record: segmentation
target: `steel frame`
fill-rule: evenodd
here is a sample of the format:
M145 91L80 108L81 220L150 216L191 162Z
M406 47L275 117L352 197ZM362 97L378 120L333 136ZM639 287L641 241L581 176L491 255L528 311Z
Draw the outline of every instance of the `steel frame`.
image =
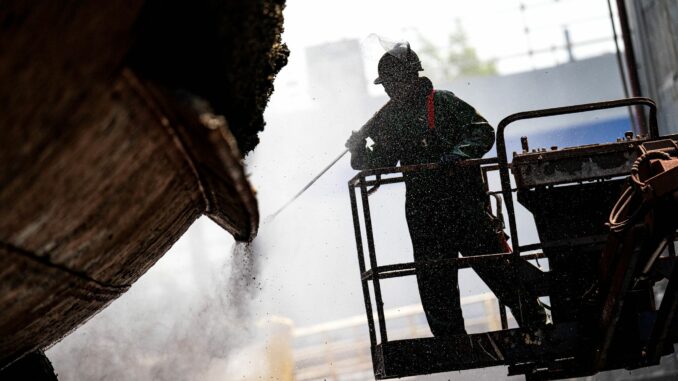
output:
M486 261L501 260L527 260L542 257L542 253L521 256L521 252L541 249L541 244L535 244L520 246L513 199L515 189L511 188L509 173L510 165L507 158L504 132L509 124L519 120L529 119L621 107L642 105L650 107L649 122L650 139L658 136L656 109L654 102L647 98L630 98L618 100L523 112L511 115L501 121L497 129L497 157L462 161L454 165L462 167L477 166L483 169L483 176L486 181L486 173L490 170L499 170L501 192L506 209L513 248L513 253L499 253L434 261L379 266L377 260L370 209L369 197L382 185L405 182L403 176L393 175L422 171L444 169L443 165L435 163L363 170L353 177L348 183L362 288L367 318L373 363L377 370L377 345L389 342L384 312L384 308L380 280L389 278L415 275L417 268L442 265L463 268ZM373 285L379 336L377 339L377 331L369 282ZM506 310L500 303L500 310L503 330L507 329ZM367 249L368 269L365 255L365 246L363 242L363 224ZM357 194L359 191L362 210L362 226ZM672 317L677 307L673 306L667 314ZM500 192L489 192L494 195ZM500 211L501 205L496 209Z

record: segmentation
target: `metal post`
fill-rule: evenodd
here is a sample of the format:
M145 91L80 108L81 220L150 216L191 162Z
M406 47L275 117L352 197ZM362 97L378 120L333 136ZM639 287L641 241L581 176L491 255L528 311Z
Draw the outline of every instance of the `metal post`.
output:
M506 310L506 306L499 300L498 299L499 315L500 313L501 325L502 329L504 330L508 329L508 322Z
M370 267L374 272L378 266L375 249L371 219L367 188L365 182L365 176L360 176L360 185L361 197L364 215L364 219L370 262ZM382 344L388 341L386 327L383 305L383 302L378 274L374 273L372 281L374 289L379 325L379 330Z
M565 46L568 57L570 63L575 61L574 55L573 52L573 47L569 30L566 26L563 29L565 42Z
M371 300L369 292L368 281L363 279L363 275L366 271L360 224L358 212L356 196L355 194L356 190L353 186L349 185L348 187L350 196L352 212L358 257L363 294L367 317L368 326L370 339L372 356L374 356L374 349L377 343L376 338Z
M628 85L624 68L623 60L620 47L619 48L618 36L615 24L615 21L612 8L611 0L607 0L608 9L615 48L618 67L619 72L622 83L625 98L629 98L629 92ZM633 107L628 108L629 115L629 119L632 125L632 130L637 134L641 133L640 132L639 128L636 124L635 116L633 112Z
M504 133L504 129L508 123L502 124L506 119L499 123L496 141L497 147L497 155L499 168L502 193L507 210L509 223L509 229L511 233L511 240L513 248L513 253L516 259L520 261L520 247L517 229L509 172ZM521 281L520 274L518 270L518 266L513 266L513 275L518 283ZM512 311L517 320L524 322L522 318L522 310L517 311ZM519 284L517 290L517 297L520 302L523 287ZM504 318L502 318L502 325L503 327L508 325ZM501 308L500 310L506 315L505 308Z
M499 169L503 198L508 212L509 226L511 234L511 239L513 247L513 251L516 256L520 256L520 249L516 223L514 206L513 202L507 157L505 151L506 151L505 140L503 132L504 125L499 125L497 136L497 145ZM504 153L502 156L499 152Z
M616 0L618 10L618 14L624 45L624 53L631 90L631 96L636 97L641 96L640 83L633 45L631 35L628 16L625 1L623 0ZM647 134L648 132L645 122L643 109L640 107L634 107L635 111L636 111L637 125L641 134Z

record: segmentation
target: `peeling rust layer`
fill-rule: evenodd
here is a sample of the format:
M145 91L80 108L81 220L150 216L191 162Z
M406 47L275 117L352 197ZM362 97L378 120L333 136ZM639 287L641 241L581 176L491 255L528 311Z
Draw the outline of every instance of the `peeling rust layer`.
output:
M280 42L283 2L275 0L170 2L133 0L124 3L91 1L37 2L10 1L0 4L0 103L5 107L0 114L0 310L0 368L63 337L125 291L162 256L200 214L206 214L240 240L251 240L256 233L259 221L256 199L241 166L242 153L252 149L263 126L262 111L272 90L272 79L285 61L287 49ZM207 109L218 124L203 120ZM196 101L207 104L196 108Z

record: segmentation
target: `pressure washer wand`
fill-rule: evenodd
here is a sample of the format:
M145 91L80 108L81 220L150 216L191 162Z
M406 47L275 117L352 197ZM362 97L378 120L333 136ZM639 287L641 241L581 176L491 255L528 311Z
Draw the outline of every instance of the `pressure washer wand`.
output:
M309 188L324 174L340 160L340 159L350 150L346 149L339 155L330 163L307 184L296 194L286 203L279 209L274 213L270 215L264 219L263 223L267 223L271 221L294 201Z

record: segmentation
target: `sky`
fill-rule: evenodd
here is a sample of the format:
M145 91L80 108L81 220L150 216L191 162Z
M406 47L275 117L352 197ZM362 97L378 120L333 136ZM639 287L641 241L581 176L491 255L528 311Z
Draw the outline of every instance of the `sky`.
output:
M289 1L285 12L286 22L284 38L292 48L300 48L346 38L356 38L362 40L373 33L394 39L413 37L420 33L438 45L446 44L448 34L455 21L460 20L469 36L470 42L477 50L482 59L508 56L524 51L549 47L560 42L562 28L567 25L572 31L574 40L589 40L610 34L608 9L606 1L576 0L482 0L471 1L455 0L446 1L424 0L416 2L375 0L367 2L358 0L348 0L340 2L304 0L296 2ZM530 29L529 37L524 34L525 26Z
M206 217L199 219L166 255L123 296L48 352L61 379L102 379L111 374L126 378L148 374L148 363L172 368L189 379L223 379L219 374L235 374L237 367L261 368L258 364L227 362L211 341L197 340L188 346L192 337L210 337L213 329L221 329L223 344L237 349L228 353L243 353L256 347L232 336L235 329L229 320L247 320L249 327L235 326L243 337L256 337L260 321L278 324L282 319L295 328L363 314L364 310L346 181L355 174L345 157L274 221L263 223L252 254L256 259L255 273L248 286L253 291L235 298L229 289L235 270L241 270L232 252L233 239ZM386 40L409 40L415 50L422 37L444 50L449 33L459 19L472 45L482 60L497 59L499 75L529 75L536 102L495 99L500 92L474 95L474 89L492 89L480 79L463 80L465 91L476 106L508 103L501 113L491 112L493 125L504 114L534 104L544 105L581 99L587 101L622 94L618 82L611 85L612 90L597 93L594 84L561 96L540 96L544 80L549 81L549 68L569 61L563 49L548 49L564 45L563 26L567 26L575 43L608 37L608 41L579 45L574 51L578 60L614 51L606 0L540 0L360 1L288 0L283 39L292 52L289 61L275 81L275 89L264 116L267 124L259 146L245 159L246 171L257 192L262 222L344 150L344 140L386 101L380 87L371 85L364 89L372 104L331 106L335 99L312 99L309 89L316 85L307 76L306 48L322 44L353 39L360 43L367 84L376 76L376 63L384 51L374 34ZM404 218L404 188L396 187L380 190L373 198L372 210L377 224L376 238L382 264L411 261L411 249ZM411 278L384 285L387 308L419 303L415 280ZM111 353L143 351L139 337L153 338L155 355L139 363L107 361ZM460 274L462 295L474 295L488 290L469 269ZM90 367L71 361L75 353L89 356ZM234 318L232 310L244 302L248 313ZM172 379L172 373L157 373L152 373L158 379ZM529 50L550 50L532 57L524 54Z
M566 61L567 57L562 48L552 52L551 47L561 47L565 45L563 28L569 29L571 41L575 44L587 42L575 48L579 58L614 51L607 0L476 0L472 1L454 0L445 1L423 0L415 2L398 0L374 0L370 1L350 0L335 2L323 0L289 1L285 11L285 30L283 38L292 51L290 63L279 75L276 85L289 99L295 88L304 88L304 50L310 46L347 39L356 39L362 43L367 78L376 78L376 63L384 51L372 35L376 35L392 41L408 40L415 49L421 37L441 48L448 46L448 37L458 20L467 34L470 45L475 48L479 57L484 60L498 59L497 66L500 73L505 74L546 67ZM270 107L291 107L285 102L271 102ZM531 57L526 54L531 50L538 52ZM370 88L371 93L381 91L376 88ZM299 99L292 97L298 105Z

